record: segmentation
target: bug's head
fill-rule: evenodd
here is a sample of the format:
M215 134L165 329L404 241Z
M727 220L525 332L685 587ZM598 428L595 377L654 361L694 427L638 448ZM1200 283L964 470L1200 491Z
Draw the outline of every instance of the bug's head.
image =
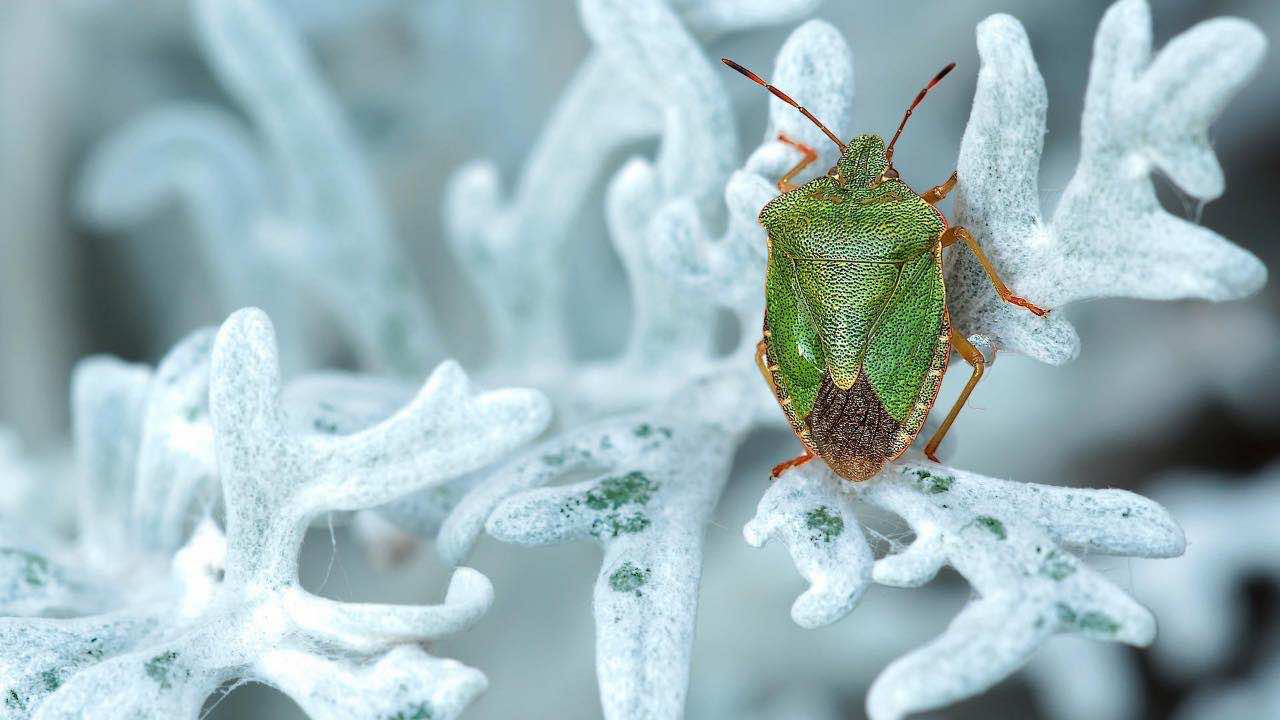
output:
M831 174L836 181L847 188L866 188L878 183L890 168L886 158L886 143L880 136L872 134L863 134L855 137L844 147L842 154Z

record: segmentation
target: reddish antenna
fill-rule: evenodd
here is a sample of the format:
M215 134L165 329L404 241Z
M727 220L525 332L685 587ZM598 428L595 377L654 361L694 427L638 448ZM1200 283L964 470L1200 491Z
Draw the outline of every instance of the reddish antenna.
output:
M938 72L917 95L906 111L885 152L886 162L886 167L892 170L892 161L895 144L899 138L913 111L923 100L931 89L935 86L950 72L955 68L956 63L952 62L947 65Z
M745 67L728 58L721 58L723 63L769 91L776 97L795 108L803 115L811 121L833 141L843 154L846 148L845 144L830 130L809 111L785 93L767 82Z

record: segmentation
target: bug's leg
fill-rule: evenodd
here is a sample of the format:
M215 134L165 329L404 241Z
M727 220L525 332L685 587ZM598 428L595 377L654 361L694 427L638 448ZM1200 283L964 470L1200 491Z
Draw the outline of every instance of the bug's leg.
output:
M770 472L771 477L776 479L784 472L795 467L798 467L807 463L816 457L812 450L806 448L805 452L801 455L778 464Z
M780 133L777 139L781 142L795 148L803 154L803 158L778 180L777 187L782 192L788 192L800 186L791 182L793 178L818 159L818 154L813 148L790 138L784 134Z
M931 461L938 462L935 452L943 440L960 411L967 401L974 388L983 375L986 363L983 355L961 334L951 327L949 341L963 359L971 365L973 369L972 374L961 393L941 425L928 442L923 452Z
M776 395L777 391L772 371L778 370L778 365L766 365L767 355L767 347L766 340L762 338L757 344L755 359L758 368L762 376Z
M771 370L777 369L777 366L770 366L766 364L766 353L767 349L766 340L762 338L758 343L755 357L757 365L762 375L777 396L777 391ZM806 445L805 453L792 459L779 464L771 470L771 476L775 478L788 469L804 464L816 457Z
M921 198L931 205L936 204L941 201L953 190L956 185L958 180L956 170L952 172L945 182L932 188L921 195Z
M772 380L771 373L769 372L765 363L765 357L767 349L766 341L762 338L757 344L755 358L756 363L761 374L764 378L772 384Z
M940 239L943 248L962 240L983 268L999 296L1006 302L1023 307L1039 317L1047 315L1048 311L1037 306L1024 298L1013 294L1000 278L992 263L982 250L976 240L968 230L959 226L952 226L943 232Z

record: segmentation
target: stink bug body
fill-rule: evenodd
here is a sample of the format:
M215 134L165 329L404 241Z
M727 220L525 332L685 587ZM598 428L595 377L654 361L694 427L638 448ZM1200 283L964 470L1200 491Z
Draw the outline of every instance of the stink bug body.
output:
M773 477L820 455L839 476L852 481L868 480L909 448L923 427L937 395L953 347L974 369L962 394L924 450L930 459L984 371L984 356L949 323L941 250L960 240L975 254L1001 298L1041 316L1047 312L1010 292L967 229L950 225L936 206L958 182L954 171L944 183L919 195L901 180L892 163L894 146L914 109L955 64L946 66L916 95L888 145L876 134L857 135L846 144L796 101L732 60L723 61L811 119L840 149L842 157L826 174L800 186L790 181L818 157L811 148L779 136L802 153L803 159L777 182L781 193L763 208L758 219L769 235L763 339L757 345L757 363L806 452L773 468Z

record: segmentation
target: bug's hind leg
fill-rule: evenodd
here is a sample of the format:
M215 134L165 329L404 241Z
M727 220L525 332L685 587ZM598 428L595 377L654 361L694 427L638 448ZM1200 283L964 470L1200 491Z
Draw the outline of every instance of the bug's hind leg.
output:
M772 391L777 395L777 389L772 371L778 370L778 365L769 365L767 355L767 342L763 337L757 344L755 358L756 363L760 373L767 383Z
M996 270L971 233L966 229L960 226L953 226L946 229L940 237L941 244L944 248L958 241L963 241L975 258L983 268L996 291L1003 301L1025 308L1039 317L1046 316L1049 312L1033 304L1024 298L1014 295L1000 278Z
M924 453L931 461L938 462L935 452L984 373L986 362L983 356L962 334L951 328L949 341L961 357L972 366L972 374L958 398L939 428L925 446Z
M792 182L793 178L818 159L818 154L812 147L791 139L784 134L780 133L777 139L781 142L795 148L803 154L803 158L785 174L780 178L777 184L778 189L784 193L795 189L800 186Z
M771 477L776 479L784 472L788 470L805 464L814 459L816 456L811 449L806 448L805 452L801 455L778 464L770 472Z
M952 172L945 182L934 187L922 194L921 198L931 205L934 205L943 200L954 188L958 181L956 170Z
M776 395L777 391L774 381L772 372L776 367L767 364L767 345L766 340L762 338L757 345L755 359L760 372ZM779 464L772 469L770 475L775 479L788 469L805 464L817 456L806 446L805 452L801 455Z

